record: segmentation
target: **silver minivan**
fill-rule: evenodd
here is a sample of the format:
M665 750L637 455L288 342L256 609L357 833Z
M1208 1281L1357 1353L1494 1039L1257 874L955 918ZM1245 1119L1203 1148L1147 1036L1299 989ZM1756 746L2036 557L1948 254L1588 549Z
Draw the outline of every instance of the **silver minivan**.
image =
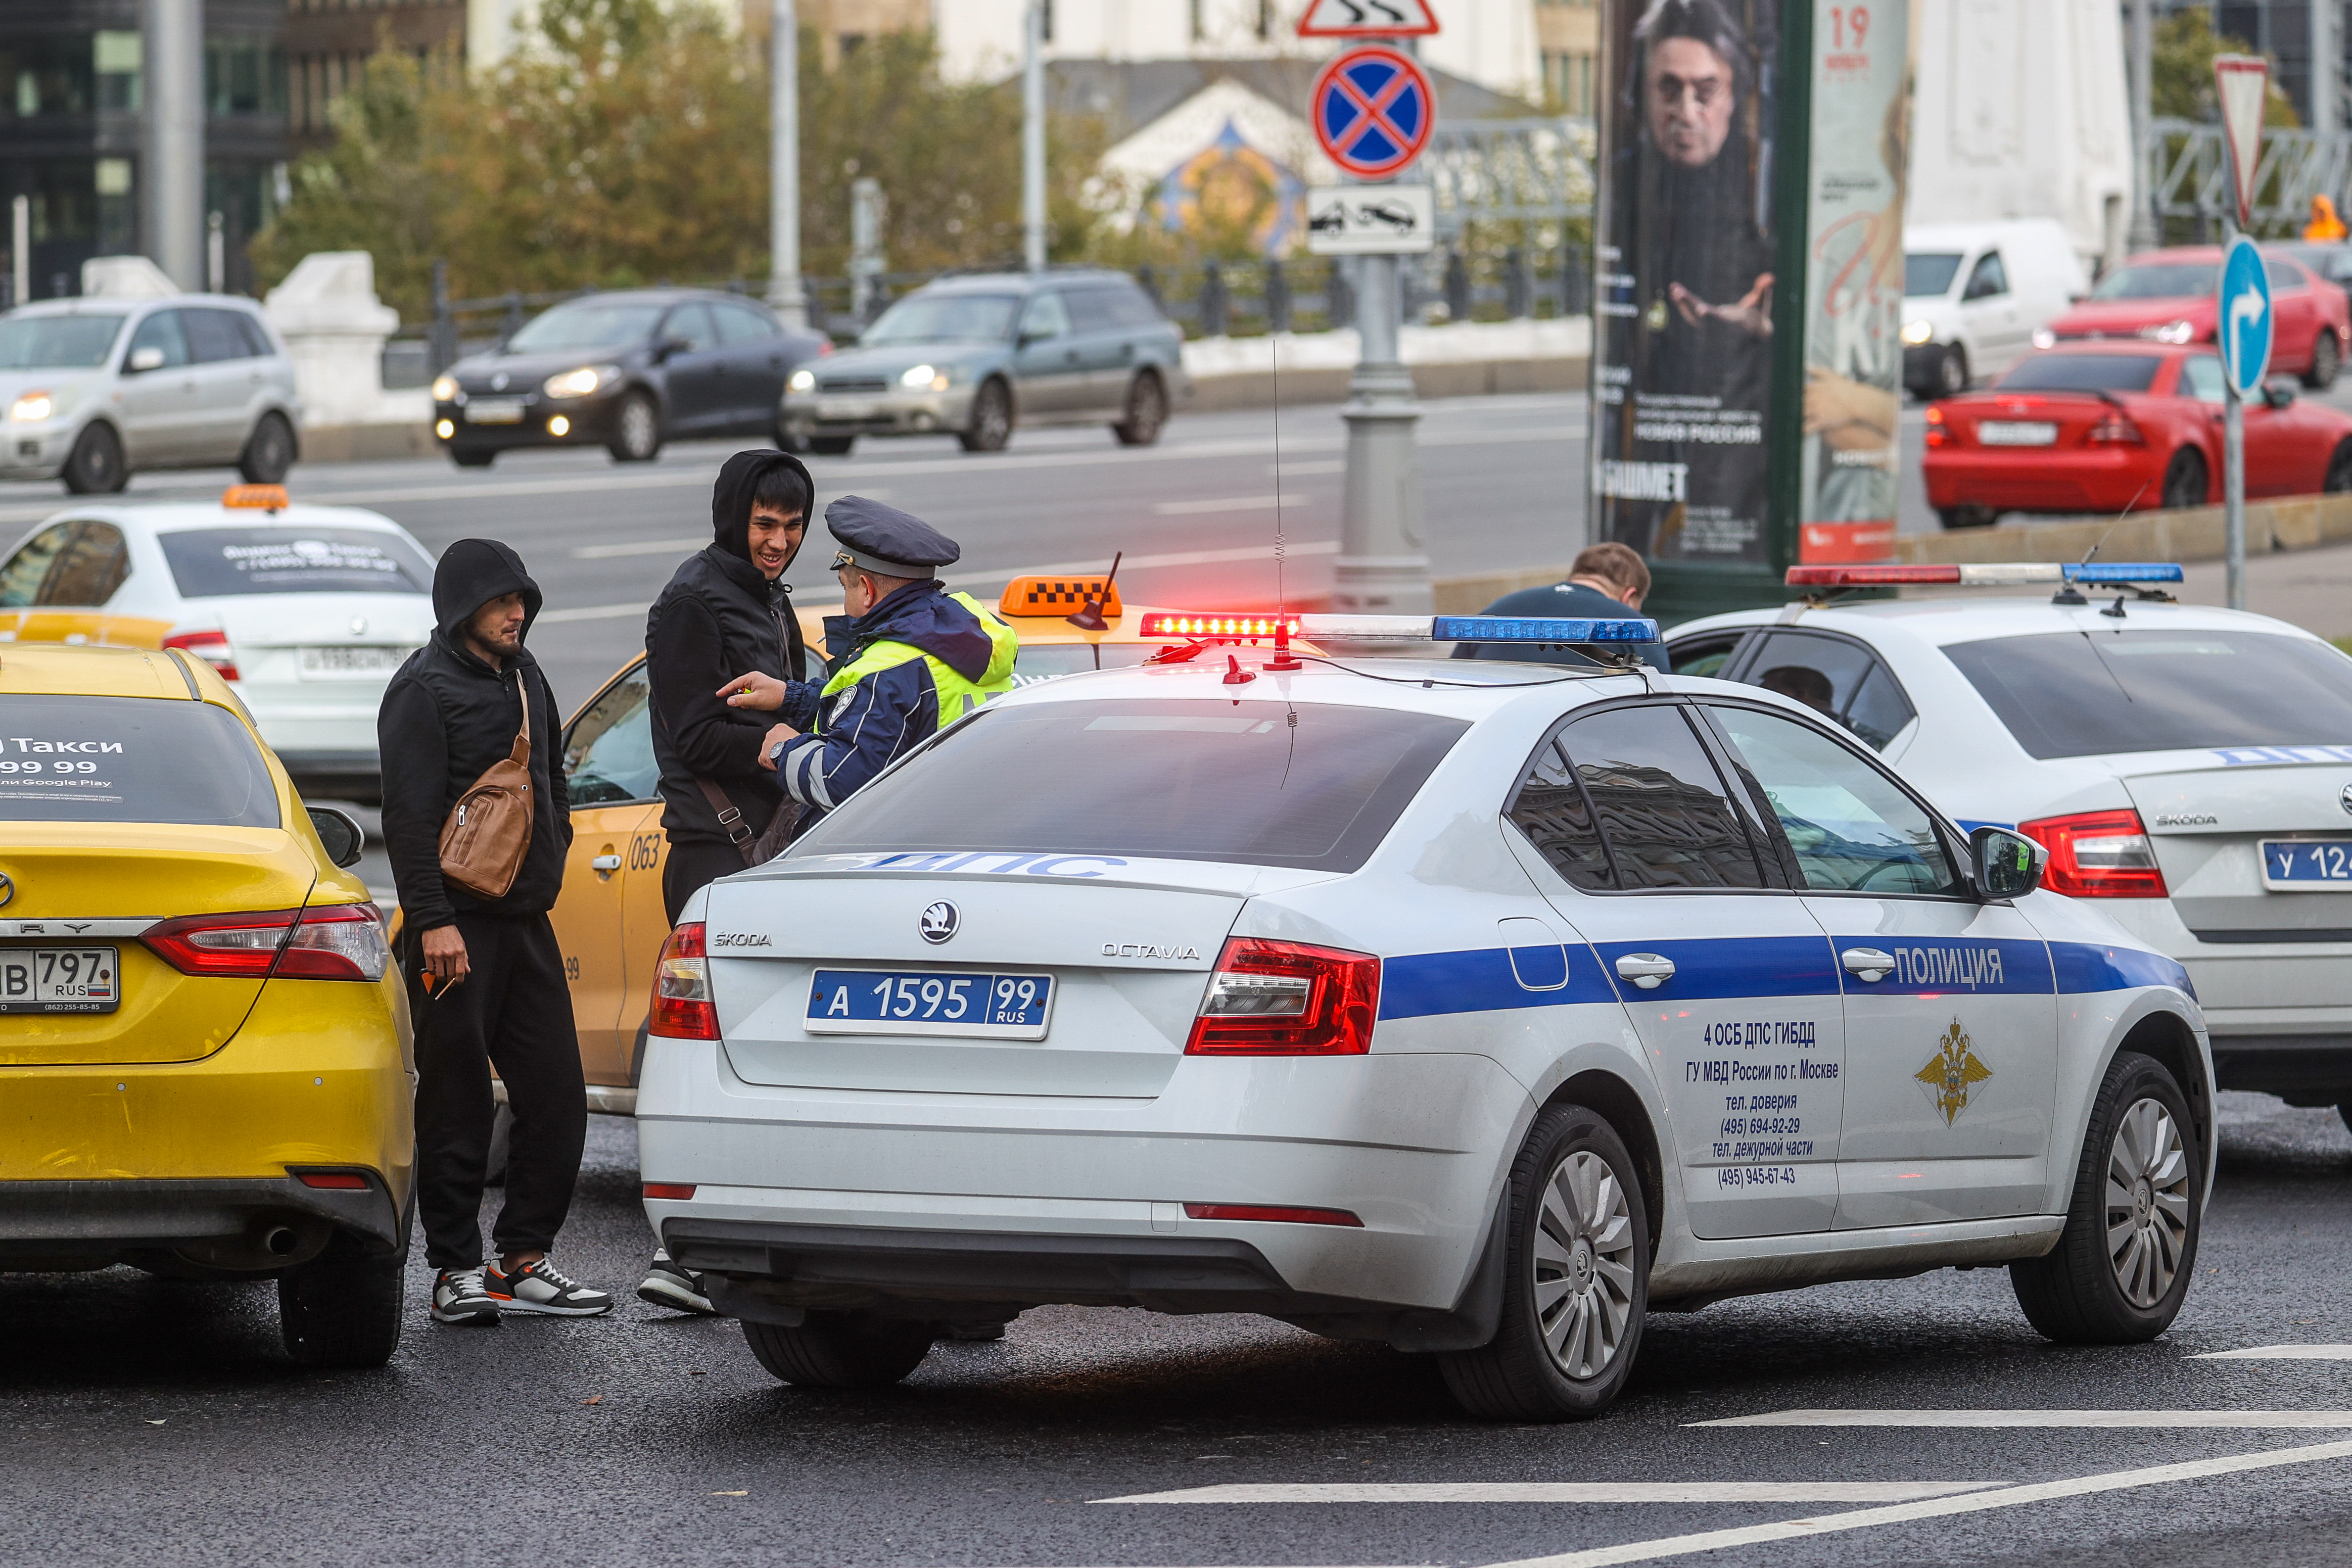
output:
M300 407L292 361L258 307L247 299L218 295L187 295L159 298L85 298L38 302L0 316L0 479L60 479L75 494L120 492L134 470L235 465L249 483L278 483L297 457Z

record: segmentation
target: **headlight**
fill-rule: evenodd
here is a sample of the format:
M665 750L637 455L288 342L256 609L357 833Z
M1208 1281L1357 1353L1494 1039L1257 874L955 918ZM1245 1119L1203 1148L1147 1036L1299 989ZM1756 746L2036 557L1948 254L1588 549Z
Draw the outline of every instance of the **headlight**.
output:
M1902 330L1902 339L1906 344L1922 345L1930 341L1935 335L1932 322L1923 319L1906 322Z
M55 411L55 401L48 392L34 392L22 395L11 405L9 420L16 423L32 423L48 420Z
M430 390L433 400L437 402L453 402L457 395L458 385L454 377L444 373L433 382Z
M2144 328L2139 330L2138 336L2169 344L2186 344L2195 340L2196 330L2195 324L2185 319L2171 321L2158 326Z
M814 391L816 385L815 376L812 371L803 369L795 371L788 381L788 391L796 393L804 393Z
M562 399L589 395L619 379L619 371L616 366L600 366L581 369L551 376L543 384L542 390L549 397Z
M2045 327L2036 329L2031 337L2034 349L2047 349L2054 346L2057 340L2056 335L2052 329Z

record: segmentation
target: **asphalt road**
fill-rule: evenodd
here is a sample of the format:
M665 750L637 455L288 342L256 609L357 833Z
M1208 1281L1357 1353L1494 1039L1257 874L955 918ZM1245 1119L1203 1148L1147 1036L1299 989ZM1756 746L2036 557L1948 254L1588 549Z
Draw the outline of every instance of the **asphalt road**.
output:
M268 1288L177 1284L131 1272L0 1279L0 1561L200 1563L742 1563L903 1565L1595 1563L1597 1550L1724 1530L1738 1542L1685 1561L1728 1568L1811 1568L1811 1564L2338 1565L2352 1556L2352 1360L2196 1359L2246 1348L2352 1342L2352 1242L2343 1224L2352 1141L2334 1113L2231 1094L2197 1283L2173 1332L2154 1345L2060 1350L2030 1332L1998 1270L1821 1288L1653 1319L1633 1382L1614 1412L1593 1425L1489 1427L1454 1415L1429 1362L1242 1317L1171 1319L1117 1309L1032 1311L998 1344L944 1343L906 1385L876 1395L812 1395L773 1383L727 1322L676 1317L631 1300L603 1321L511 1321L493 1330L434 1327L422 1313L423 1262L413 1265L411 1330L393 1365L377 1373L303 1375L280 1354ZM592 1282L631 1285L645 1254L630 1122L593 1117L589 1159L558 1260ZM2160 1412L2137 1428L1694 1425L1791 1411L1953 1411ZM1688 1501L1498 1500L1457 1489L1450 1500L1324 1500L1309 1489L1689 1482ZM2078 1497L2014 1489L2242 1456L2264 1466L2232 1474L2146 1478ZM1115 1501L1213 1487L1280 1487L1295 1500ZM1927 1502L1886 1510L1807 1489L1860 1482ZM1910 1518L1963 1482L1988 1492L1979 1511ZM1801 1518L1819 1522L1808 1539L1754 1541L1759 1530ZM1606 1561L1654 1561L1657 1546Z

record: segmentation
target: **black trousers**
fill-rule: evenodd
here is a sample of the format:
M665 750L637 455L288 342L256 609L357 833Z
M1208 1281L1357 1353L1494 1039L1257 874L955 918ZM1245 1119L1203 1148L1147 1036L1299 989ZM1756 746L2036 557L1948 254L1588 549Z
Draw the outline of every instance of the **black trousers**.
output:
M504 1083L513 1115L505 1196L492 1235L499 1253L550 1249L568 1212L584 1146L586 1108L583 1074L562 956L548 915L501 917L460 913L455 923L467 947L468 978L428 998L422 986L421 933L404 932L401 957L415 1027L417 1071L418 1205L432 1267L467 1270L481 1263L480 1208L495 1113L490 1083L492 1065Z
M663 885L667 918L674 927L686 903L697 892L719 878L746 869L741 854L730 841L671 841L663 870Z

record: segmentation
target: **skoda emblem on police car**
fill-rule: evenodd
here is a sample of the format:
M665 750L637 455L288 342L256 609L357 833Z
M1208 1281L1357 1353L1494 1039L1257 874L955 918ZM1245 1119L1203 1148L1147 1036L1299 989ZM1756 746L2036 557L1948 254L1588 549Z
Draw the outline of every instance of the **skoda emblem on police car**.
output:
M12 899L15 890L13 881L4 873L0 873L0 905L4 905Z
M919 917L919 929L923 940L935 945L945 943L956 935L960 925L960 911L953 903L942 900L928 905Z
M1973 1085L1990 1079L1994 1073L1973 1052L1970 1040L1957 1017L1940 1040L1937 1051L1914 1077L1922 1084L1929 1099L1949 1127L1969 1104Z
M2352 813L2352 783L2347 783L2339 793L2339 802L2347 813Z

